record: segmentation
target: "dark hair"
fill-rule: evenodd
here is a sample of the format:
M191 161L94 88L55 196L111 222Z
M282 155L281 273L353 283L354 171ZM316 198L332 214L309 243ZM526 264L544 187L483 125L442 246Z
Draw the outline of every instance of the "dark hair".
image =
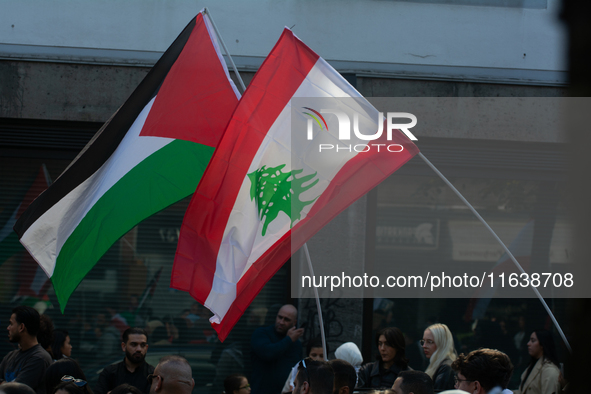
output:
M338 393L341 388L346 386L349 387L349 392L353 393L356 385L357 379L357 374L355 368L348 362L344 360L338 359L334 359L329 362L333 370L334 376L334 392Z
M51 345L51 348L54 359L58 360L64 357L61 349L63 346L66 340L69 335L68 331L61 329L55 329L53 333L53 341Z
M122 342L126 344L129 338L129 335L137 334L138 335L142 335L146 336L146 342L148 339L148 335L146 331L142 328L136 327L130 327L123 332L122 337Z
M28 306L22 306L22 305L14 308L11 312L15 315L15 319L18 324L24 324L26 328L29 335L36 337L39 331L40 327L40 316L38 312L33 308Z
M46 393L52 393L55 387L62 383L61 378L66 375L72 376L76 379L81 379L85 381L87 380L84 373L77 362L70 358L63 358L49 365L45 372L45 385ZM86 392L91 392L89 386Z
M303 384L304 381L307 381L312 390L317 393L332 393L334 385L334 373L329 362L323 361L316 361L308 357L298 363L298 373L296 377L299 385Z
M141 390L140 390L136 387L129 384L121 384L113 389L110 393L111 394L143 394Z
M322 340L320 337L315 337L317 338L310 339L307 344L306 349L306 356L309 356L310 353L312 348L321 348L323 347ZM330 351L327 342L326 347L327 354Z
M403 371L398 374L398 378L401 378L402 380L400 387L403 393L426 394L433 394L434 392L433 381L429 375L424 372L412 370L410 371Z
M233 394L233 391L241 389L240 388L240 386L243 378L247 378L245 376L241 374L236 373L228 376L224 379L224 390L226 394Z
M30 387L22 383L15 382L12 382L8 383L4 383L0 388L0 393L7 394L35 394L35 391Z
M168 340L169 339L167 330L165 326L160 326L156 328L155 328L152 333L152 343L156 343L163 340Z
M483 388L487 392L497 386L501 386L504 389L506 389L512 376L514 368L509 357L504 353L500 351L486 348L482 348L471 352L466 355L460 354L456 360L451 365L452 369L462 374L467 380L478 381Z
M403 370L407 368L408 364L408 360L405 356L405 349L406 343L402 331L396 327L387 327L377 332L376 337L376 344L379 348L379 339L381 335L385 336L387 344L397 350L394 360L394 364L399 368ZM382 361L380 356L378 353L377 357L378 361Z
M543 350L543 358L548 360L555 364L558 368L559 364L557 354L554 342L552 335L548 330L539 329L533 331L536 335L538 341ZM522 389L525 382L526 381L538 360L532 356L530 359L530 362L520 386L520 389Z
M87 390L88 384L82 387L77 386L75 383L71 382L61 382L54 388L53 388L51 392L48 392L48 394L53 394L57 392L59 390L64 390L68 392L70 394L86 394Z
M559 367L559 362L556 350L554 339L550 331L546 330L534 330L538 340L543 349L543 354L544 358L549 360L557 366Z
M51 349L49 349L51 345L53 340L54 330L54 326L51 318L44 314L40 316L40 328L37 334L37 339L39 344L46 350L51 354Z

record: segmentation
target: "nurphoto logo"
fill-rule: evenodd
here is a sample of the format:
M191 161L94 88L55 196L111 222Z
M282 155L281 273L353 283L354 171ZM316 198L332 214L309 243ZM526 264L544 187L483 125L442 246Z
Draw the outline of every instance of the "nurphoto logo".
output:
M386 136L388 141L392 141L392 135L394 130L401 130L412 142L418 139L408 130L417 124L417 120L416 116L410 113L402 112L388 112L385 118L383 112L378 112L377 127L377 131L372 134L365 134L360 131L359 120L359 113L353 112L353 127L354 139L362 141L373 141L382 137L384 130L384 117L386 120ZM314 140L314 125L317 124L321 132L330 132L328 124L323 114L334 115L338 122L338 141L351 141L352 137L351 130L351 120L348 114L342 111L331 109L321 109L318 111L309 107L303 107L305 115L309 116L307 123L307 140ZM319 152L326 150L356 152L369 152L373 148L380 152L380 148L389 152L400 152L404 149L402 145L398 144L373 144L365 143L344 145L321 143L319 146ZM399 119L408 119L411 123L393 123Z

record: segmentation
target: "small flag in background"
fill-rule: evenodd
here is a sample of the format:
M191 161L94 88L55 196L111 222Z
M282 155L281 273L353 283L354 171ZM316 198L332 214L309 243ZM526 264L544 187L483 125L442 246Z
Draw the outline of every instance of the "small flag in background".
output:
M298 248L335 216L395 171L418 152L418 148L402 133L395 130L392 142L404 148L396 153L375 150L360 154L353 152L323 160L312 154L313 147L306 137L305 127L299 135L291 127L291 102L292 98L321 97L362 98L360 94L325 61L299 40L286 28L281 37L251 82L236 110L185 215L181 230L171 281L171 287L187 291L215 314L210 320L220 339L224 340L234 325L264 285L289 258L292 250ZM337 140L337 128L331 128L331 139ZM378 111L367 103L372 109L377 128Z
M142 307L149 298L153 297L161 275L163 268L164 267L160 267L156 272L153 277L147 285L142 294L139 301L136 311L137 314Z
M51 279L62 311L72 293L104 253L123 235L144 219L193 193L220 139L226 125L238 101L239 94L229 76L208 17L200 12L186 27L124 104L99 131L53 185L34 202L14 226L23 244Z
M2 220L2 227L0 230L0 264L13 256L18 259L18 279L16 282L19 286L15 297L26 296L33 296L37 297L45 294L49 286L48 278L42 269L38 266L25 249L19 242L17 234L13 231L13 227L16 222L38 195L48 188L51 183L51 179L45 164L42 164L36 176L29 185L26 192L20 197L20 201L8 210L8 220Z
M25 251L23 247L19 242L17 234L13 231L13 227L22 214L38 195L42 193L52 183L45 165L46 164L42 164L35 178L29 180L27 188L8 208L4 210L0 216L0 265L16 253Z
M474 320L483 318L485 315L491 300L494 296L501 280L498 275L506 273L507 278L512 273L521 273L518 269L507 253L504 253L495 264L490 272L495 279L492 286L486 286L475 291L473 296L470 301L464 316L464 320L468 322ZM508 247L511 252L527 273L531 262L532 247L535 221L532 219L522 228L517 236Z

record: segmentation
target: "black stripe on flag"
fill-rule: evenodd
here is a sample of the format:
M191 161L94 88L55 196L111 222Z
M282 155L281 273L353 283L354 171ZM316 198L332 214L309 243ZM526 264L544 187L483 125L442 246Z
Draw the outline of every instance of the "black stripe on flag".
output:
M79 185L85 181L101 167L115 151L136 119L144 108L157 93L169 71L182 51L196 24L196 19L194 17L154 66L127 100L111 117L101 128L67 168L44 193L37 198L21 216L14 226L14 230L20 238L37 219Z

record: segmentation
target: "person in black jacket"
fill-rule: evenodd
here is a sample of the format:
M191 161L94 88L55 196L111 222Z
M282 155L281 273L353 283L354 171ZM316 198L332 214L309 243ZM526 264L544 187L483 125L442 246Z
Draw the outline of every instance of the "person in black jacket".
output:
M405 340L401 330L395 327L388 327L379 331L376 336L376 343L379 350L379 354L376 362L366 364L359 370L357 388L371 388L390 389L401 371L409 370L408 365L408 361L405 356Z
M437 323L430 326L425 330L421 344L423 347L425 355L430 361L429 365L425 372L431 377L434 383L434 390L438 391L454 389L455 384L454 380L455 374L451 367L452 362L456 360L457 356L454 345L453 335L446 325Z
M129 328L122 334L122 349L125 353L125 359L119 363L110 365L104 368L100 375L94 394L106 394L118 386L125 383L129 384L141 390L142 392L147 393L150 387L146 378L154 372L154 367L145 362L145 358L148 348L148 339L146 331L141 328Z

